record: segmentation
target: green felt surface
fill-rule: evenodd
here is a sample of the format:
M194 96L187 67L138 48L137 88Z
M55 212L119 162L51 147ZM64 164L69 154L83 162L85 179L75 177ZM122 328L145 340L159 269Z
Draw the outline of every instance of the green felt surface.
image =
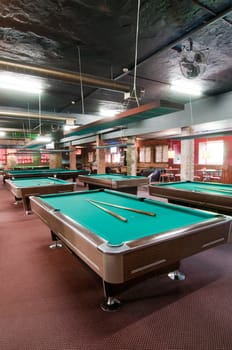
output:
M40 197L44 202L83 226L95 234L103 238L112 245L119 245L125 242L160 233L175 229L182 228L186 226L200 223L217 216L216 214L195 210L157 201L149 200L141 201L136 197L119 193L113 193L105 189L104 191L87 191L75 193L45 195ZM101 205L126 218L128 222L123 222L94 206L87 201L92 199L139 209L156 213L156 216L149 216L117 208Z
M166 188L170 188L188 191L193 192L206 193L214 195L221 195L232 196L232 185L228 184L213 183L205 182L198 182L185 181L181 182L176 182L168 183L158 184L159 187Z
M40 166L33 165L35 166L31 165L17 165L19 166L15 166L14 165L13 170L32 170L47 169L50 167L47 165L38 165Z
M87 175L87 177L95 179L104 179L112 181L129 180L138 179L142 179L146 177L138 176L132 176L120 174L94 174L92 175Z
M39 170L16 170L8 171L9 174L13 175L24 174L28 175L29 174L40 174L42 175L43 173L47 174L49 173L54 174L52 173L65 174L72 173L74 172L78 174L79 173L84 171L82 170L75 170L57 169L43 169Z
M51 177L46 177L48 178L26 178L12 179L11 182L17 187L32 187L43 186L54 185L65 184L69 184L70 182L63 180Z

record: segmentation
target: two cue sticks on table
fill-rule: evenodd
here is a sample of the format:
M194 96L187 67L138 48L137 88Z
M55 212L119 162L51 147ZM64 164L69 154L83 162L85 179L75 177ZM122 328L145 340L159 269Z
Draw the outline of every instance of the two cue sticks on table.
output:
M142 210L129 207L126 207L119 205L111 203L99 201L93 200L87 200L93 205L94 205L100 209L117 218L122 221L127 222L127 219L120 215L106 208L101 206L101 204L106 205L113 207L122 209L138 213L145 215L151 216L155 216L157 215L153 212L150 212Z
M108 209L103 207L95 202L91 201L93 200L88 200L88 202L102 210L107 213L124 222L127 222L127 218L124 217Z

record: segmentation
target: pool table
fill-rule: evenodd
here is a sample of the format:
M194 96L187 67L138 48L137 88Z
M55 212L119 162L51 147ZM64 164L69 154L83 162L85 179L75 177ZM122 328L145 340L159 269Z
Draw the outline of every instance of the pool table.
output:
M155 196L165 198L171 203L173 203L206 210L213 211L228 215L232 215L232 185L226 184L205 182L183 181L178 182L164 183L149 185L149 194Z
M147 185L148 185L149 181L147 177L139 176L129 176L121 174L91 174L89 175L80 175L79 177L79 181L83 182L89 186L87 187L91 190L94 189L105 188L133 194L137 194L137 190L138 186Z
M77 177L81 174L87 174L90 172L87 170L81 169L77 170L73 170L61 169L55 168L57 169L52 169L22 170L9 170L4 172L3 177L3 183L5 183L6 179L11 178L25 178L30 177L28 178L35 177L46 177L51 176L59 178L65 180L72 178L74 183L75 182Z
M59 247L62 243L83 261L102 278L105 299L101 306L105 310L115 310L121 303L116 297L118 293L118 287L124 287L131 282L136 283L138 279L144 279L149 274L171 273L171 278L180 279L184 277L178 270L181 260L194 254L227 242L231 240L231 218L227 216L143 198L133 195L106 189L100 189L80 192L34 196L30 197L32 210L50 229L52 239L55 243L50 247Z
M14 196L17 204L22 199L24 209L27 215L31 213L30 200L28 196L35 195L64 192L69 192L74 191L75 184L64 180L52 177L42 178L24 178L10 179L6 179L6 185L11 192Z

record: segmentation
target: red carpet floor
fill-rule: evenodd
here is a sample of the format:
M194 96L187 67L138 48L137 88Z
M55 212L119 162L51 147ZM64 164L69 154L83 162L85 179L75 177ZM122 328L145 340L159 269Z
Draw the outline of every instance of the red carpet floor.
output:
M186 275L186 280L181 282L171 280L165 275L151 278L138 284L120 295L123 305L121 311L114 313L107 313L102 311L99 306L103 298L101 280L77 258L65 249L53 250L47 248L51 242L49 229L34 215L26 216L21 206L15 206L12 195L0 183L0 274L1 278L0 293L0 350L116 350L232 350L232 244L223 245L182 261L182 270Z

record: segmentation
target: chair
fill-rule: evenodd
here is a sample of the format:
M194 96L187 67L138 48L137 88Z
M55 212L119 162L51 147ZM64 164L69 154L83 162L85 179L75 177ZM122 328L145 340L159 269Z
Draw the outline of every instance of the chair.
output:
M181 174L179 173L177 174L175 174L175 181L180 181L181 179Z
M155 170L148 176L149 182L149 183L154 182L158 182L160 178L160 171L161 170L157 169Z
M174 173L170 173L165 171L166 172L164 172L160 174L160 178L159 181L162 182L168 182L175 181L175 177Z
M222 176L222 170L217 170L219 171L215 172L215 174L210 176L210 181L217 182L221 182Z

